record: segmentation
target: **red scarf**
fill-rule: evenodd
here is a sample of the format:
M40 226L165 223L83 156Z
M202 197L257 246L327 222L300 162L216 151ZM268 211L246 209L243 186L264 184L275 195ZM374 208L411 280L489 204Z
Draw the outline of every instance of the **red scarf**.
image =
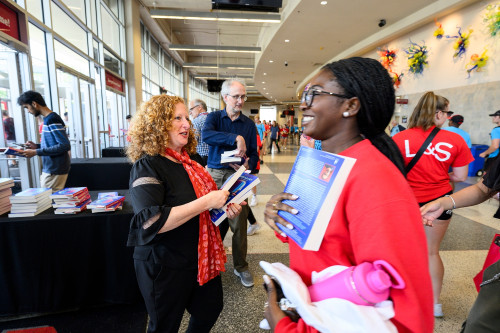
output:
M200 285L202 285L219 275L219 271L225 271L224 265L227 260L223 244L219 230L212 222L208 211L204 211L199 216L199 231L198 254L198 275L197 279ZM188 174L196 194L197 198L199 198L214 190L217 190L217 186L208 172L198 163L190 159L185 149L182 149L182 155L168 147L165 153L181 162Z

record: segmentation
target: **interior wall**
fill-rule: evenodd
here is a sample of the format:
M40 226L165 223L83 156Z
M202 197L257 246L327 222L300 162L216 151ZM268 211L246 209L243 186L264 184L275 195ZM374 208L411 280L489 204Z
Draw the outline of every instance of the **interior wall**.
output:
M487 5L497 3L497 1L486 1L477 3L446 16L435 18L441 23L446 35L454 36L458 34L458 26L463 33L473 28L469 41L469 46L464 56L460 58L453 58L455 38L447 38L437 39L433 34L437 27L434 23L429 24L413 31L380 47L398 50L393 72L403 73L402 82L395 94L409 100L408 105L397 105L396 110L396 115L409 117L422 94L427 91L433 91L438 94L442 95L450 100L450 109L456 113L464 116L465 120L461 127L471 135L472 144L490 144L489 133L494 126L488 114L500 109L500 35L492 37L487 30L486 25L483 21ZM421 74L415 75L408 72L407 56L404 51L409 45L409 40L421 45L424 41L428 49L428 65ZM472 72L469 79L466 70L466 66L470 61L471 55L476 54L481 55L486 48L489 59L487 65L479 72ZM363 56L380 59L376 48Z

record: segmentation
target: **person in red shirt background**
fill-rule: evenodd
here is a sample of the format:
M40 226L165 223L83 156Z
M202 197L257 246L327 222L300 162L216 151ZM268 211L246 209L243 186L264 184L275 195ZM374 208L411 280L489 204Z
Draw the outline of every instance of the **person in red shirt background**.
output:
M373 59L355 57L334 62L327 65L311 80L310 87L303 93L300 108L303 113L304 134L322 142L322 150L356 159L335 207L318 251L303 250L293 241L289 242L290 268L297 272L307 286L311 285L311 273L335 265L352 266L377 260L385 260L393 266L407 284L405 289L391 291L390 298L393 302L395 315L391 320L398 332L413 332L430 333L433 329L432 302L432 287L428 267L428 259L425 235L417 202L404 176L404 163L398 148L385 131L394 113L395 95L392 81L388 73L380 63ZM273 332L318 332L301 318L296 323L282 311L277 303L275 285L271 282L267 284L268 290L268 304L265 308L265 316ZM280 210L294 214L301 213L281 201L298 199L290 192L273 195L266 205L265 222L279 235L281 231L276 224L286 227L290 224L276 213ZM332 204L324 201L324 205Z
M407 175L407 179L420 206L444 196L449 195L454 191L450 182L461 182L467 179L468 165L474 159L464 139L458 134L440 129L421 157ZM435 127L440 127L448 120L449 112L449 101L445 98L428 91L421 97L410 118L407 130L397 133L393 137L403 156L406 165L408 165ZM430 270L432 282L434 301L434 317L443 317L442 306L439 299L441 291L444 273L444 267L439 252L439 247L448 227L452 213L444 212L435 222L433 227L426 226L425 231L428 245ZM452 172L448 172L451 166Z

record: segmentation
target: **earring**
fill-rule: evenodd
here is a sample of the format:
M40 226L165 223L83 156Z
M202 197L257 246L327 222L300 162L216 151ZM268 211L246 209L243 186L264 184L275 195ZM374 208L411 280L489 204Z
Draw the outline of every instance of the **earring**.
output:
M344 111L342 115L345 119L346 118L350 116L349 112L345 111L345 113Z

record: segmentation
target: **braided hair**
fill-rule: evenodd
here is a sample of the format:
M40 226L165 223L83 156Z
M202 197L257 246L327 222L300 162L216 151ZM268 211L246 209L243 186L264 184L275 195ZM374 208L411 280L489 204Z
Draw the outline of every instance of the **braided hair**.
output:
M395 93L392 80L387 71L378 61L370 58L355 57L336 61L324 66L323 69L333 72L334 79L340 86L344 90L343 94L352 97L357 97L360 102L360 109L356 117L359 130L362 135L369 140L377 149L391 160L401 172L405 175L404 166L404 162L400 151L394 142L385 132L385 130L392 118L395 106Z

